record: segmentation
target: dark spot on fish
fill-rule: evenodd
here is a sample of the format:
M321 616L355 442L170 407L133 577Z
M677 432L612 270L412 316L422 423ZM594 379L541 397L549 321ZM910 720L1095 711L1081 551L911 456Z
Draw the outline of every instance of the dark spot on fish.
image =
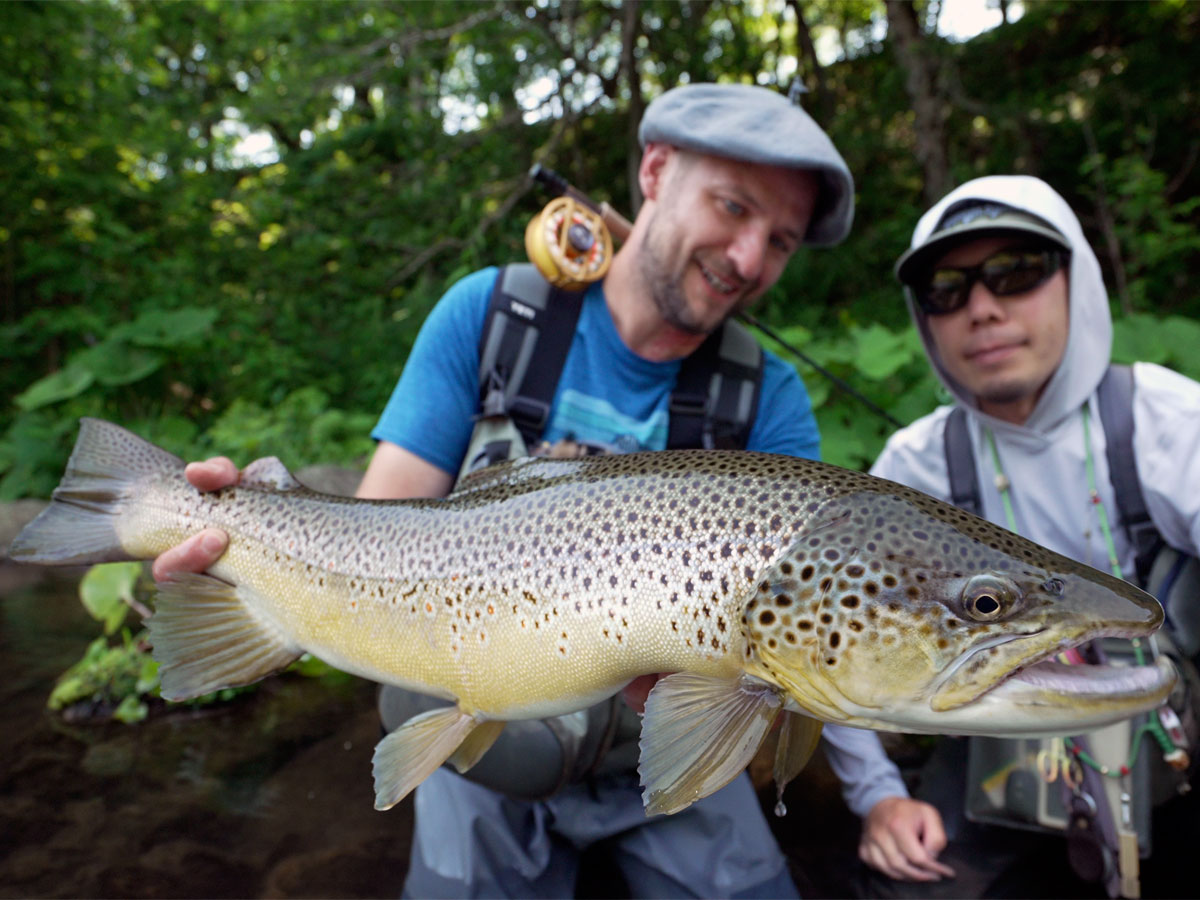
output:
M775 621L775 614L769 610L765 610L759 614L759 624L763 626L771 626Z

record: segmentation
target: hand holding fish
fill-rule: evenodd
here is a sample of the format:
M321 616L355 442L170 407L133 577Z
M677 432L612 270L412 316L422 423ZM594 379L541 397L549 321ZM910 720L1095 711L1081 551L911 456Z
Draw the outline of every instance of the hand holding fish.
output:
M152 567L152 575L156 582L166 581L175 573L187 572L194 573L204 572L216 563L228 545L228 535L219 529L209 528L188 538L180 544L165 551L156 558ZM183 471L188 482L201 491L216 491L236 484L240 477L240 471L227 457L214 457L204 461L189 463Z

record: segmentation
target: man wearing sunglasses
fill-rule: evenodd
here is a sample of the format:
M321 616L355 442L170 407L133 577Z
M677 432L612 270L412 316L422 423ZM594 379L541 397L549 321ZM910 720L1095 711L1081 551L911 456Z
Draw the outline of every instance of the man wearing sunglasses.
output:
M1106 453L1107 443L1097 392L1110 364L1112 322L1099 264L1067 202L1044 182L1027 176L993 176L973 180L950 193L919 220L910 247L895 268L932 367L954 400L893 435L871 471L951 502L963 502L961 465L950 467L947 455L965 459L979 514L1061 553L1135 580L1135 546L1121 524ZM969 762L982 746L977 740L943 739L923 772L918 795L938 807L950 840L944 852L928 843L915 854L919 863L933 855L954 868L958 876L939 885L920 885L919 895L984 896L1084 896L1103 888L1079 883L1071 873L1062 834L981 825L965 817ZM1148 512L1163 541L1183 554L1198 555L1200 534L1200 384L1153 364L1132 366L1133 458ZM1117 854L1107 847L1080 845L1073 835L1076 864L1090 853L1111 890ZM867 827L859 855L876 866L900 853L894 845L869 840L874 831ZM910 891L893 881L870 887L876 895L903 896ZM1018 807L1020 798L1005 785L1003 803ZM890 815L883 803L868 818ZM969 444L967 454L955 447L955 440ZM1061 800L1061 784L1047 787ZM1037 827L1037 813L1024 826ZM1196 835L1196 822L1182 830Z

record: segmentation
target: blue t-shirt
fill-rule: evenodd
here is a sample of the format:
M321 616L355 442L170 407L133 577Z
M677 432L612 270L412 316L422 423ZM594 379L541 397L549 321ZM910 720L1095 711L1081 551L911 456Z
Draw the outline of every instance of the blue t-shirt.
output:
M453 285L440 300L423 325L399 381L371 436L393 442L452 475L456 475L466 452L479 406L479 347L489 302L499 269L492 267L474 273ZM543 439L552 442L565 438L626 451L665 449L668 435L668 402L681 361L655 362L638 357L621 340L605 301L602 283L595 283L587 289L576 329L555 394ZM794 370L768 351L765 360L758 412L749 436L747 449L813 458L819 457L819 437L808 394Z

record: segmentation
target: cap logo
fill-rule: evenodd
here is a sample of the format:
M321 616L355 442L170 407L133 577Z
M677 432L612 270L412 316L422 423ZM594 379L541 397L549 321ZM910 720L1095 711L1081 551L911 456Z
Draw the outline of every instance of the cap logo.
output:
M976 202L959 208L949 210L943 217L938 226L937 231L945 230L949 228L967 224L982 219L995 219L1003 215L1015 212L1013 208L998 203L980 203Z

